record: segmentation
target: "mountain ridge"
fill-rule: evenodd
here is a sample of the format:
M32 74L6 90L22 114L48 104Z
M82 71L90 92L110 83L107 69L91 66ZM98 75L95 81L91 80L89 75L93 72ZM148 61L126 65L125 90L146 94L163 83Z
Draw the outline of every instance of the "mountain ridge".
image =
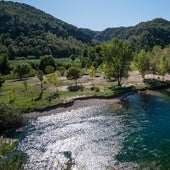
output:
M113 38L117 38L129 41L135 49L139 49L143 48L147 50L152 49L154 45L159 45L164 47L170 44L170 21L166 20L162 18L156 18L152 20L146 22L142 22L134 26L124 27L120 27L108 28L102 31L94 31L87 28L79 28L73 25L67 23L46 13L43 11L29 5L21 3L9 1L0 1L0 53L7 53L10 59L14 59L17 57L24 57L33 56L38 59L41 56L50 54L56 57L68 57L72 54L81 55L83 49L87 48L92 45L95 45L96 41L98 43L111 40Z
M170 44L170 21L166 20L162 18L156 18L150 21L142 22L134 26L124 27L122 27L108 28L103 31L97 35L95 37L96 40L101 41L108 41L112 39L114 36L114 38L118 38L126 40L128 40L135 46L139 48L151 49L155 45L159 45L163 47Z
M50 54L57 57L67 57L74 53L80 53L82 49L86 46L91 44L92 38L87 33L76 27L72 25L58 19L36 8L26 4L22 4L17 2L5 2L0 1L0 47L1 45L0 52L8 52L9 58L12 59L16 57L20 57L22 56L27 57L28 55L39 56Z

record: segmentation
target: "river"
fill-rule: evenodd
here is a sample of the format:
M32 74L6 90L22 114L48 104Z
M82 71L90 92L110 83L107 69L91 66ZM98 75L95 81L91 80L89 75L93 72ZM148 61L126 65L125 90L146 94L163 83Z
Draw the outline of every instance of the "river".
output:
M107 170L121 169L125 170L142 169L170 169L170 98L169 91L164 90L157 92L149 91L145 93L137 93L123 98L120 103L110 102L104 102L99 105L90 106L74 110L41 117L29 121L23 133L19 135L20 141L18 149L27 153L29 157L25 167L26 170L79 170Z

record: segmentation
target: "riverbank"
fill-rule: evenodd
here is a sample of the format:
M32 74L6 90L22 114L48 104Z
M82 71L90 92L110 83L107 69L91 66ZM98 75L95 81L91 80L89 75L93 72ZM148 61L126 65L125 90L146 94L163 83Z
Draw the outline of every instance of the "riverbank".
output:
M51 106L41 109L39 109L29 112L23 114L23 117L27 119L33 119L42 116L47 116L53 114L55 114L68 111L69 112L72 110L76 110L80 108L91 106L99 105L105 103L112 103L121 102L121 100L125 97L134 93L137 93L142 92L148 90L154 90L165 89L170 88L170 84L168 81L168 83L161 85L154 86L156 85L150 86L152 85L148 86L138 87L136 88L132 85L128 87L124 87L119 89L119 91L113 95L103 96L95 96L97 95L91 96L78 96L70 99L66 102L64 103L60 103L56 105Z
M56 106L44 109L40 111L35 111L23 114L24 118L28 118L31 119L36 118L42 116L46 116L59 113L64 112L70 112L72 110L78 110L80 108L91 106L99 105L104 103L113 102L120 102L120 96L119 98L111 99L81 99L75 100L59 106Z

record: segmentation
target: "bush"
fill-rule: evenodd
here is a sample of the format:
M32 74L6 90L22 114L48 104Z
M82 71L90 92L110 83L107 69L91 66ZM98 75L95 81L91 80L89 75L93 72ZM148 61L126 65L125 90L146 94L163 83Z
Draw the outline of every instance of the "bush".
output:
M49 66L53 67L54 71L56 70L56 63L54 58L50 55L45 55L47 56L42 57L40 61L39 69L42 71L43 71L44 74L46 70L45 70L47 66Z
M77 67L73 66L69 68L66 76L68 80L75 80L75 84L77 87L77 79L81 77L81 70Z
M15 72L17 74L19 79L21 80L22 78L30 73L31 69L30 65L27 63L21 63L19 64L18 64L14 70L14 74Z
M63 68L62 66L58 68L58 70L61 76L64 76L66 70L64 66Z
M21 126L22 125L22 121L21 112L20 112L15 108L11 106L6 105L6 104L1 102L0 105L0 128L1 126L0 131L0 133L2 133L6 131L13 130Z
M54 67L50 66L47 66L45 69L45 74L49 74L54 72L54 70L55 72Z
M98 87L91 87L91 90L96 92L100 92L100 88Z
M0 169L5 170L11 170L9 169L14 170L23 169L22 164L23 166L23 164L26 160L26 154L25 154L22 152L16 152L16 148L17 144L16 140L13 140L0 137Z

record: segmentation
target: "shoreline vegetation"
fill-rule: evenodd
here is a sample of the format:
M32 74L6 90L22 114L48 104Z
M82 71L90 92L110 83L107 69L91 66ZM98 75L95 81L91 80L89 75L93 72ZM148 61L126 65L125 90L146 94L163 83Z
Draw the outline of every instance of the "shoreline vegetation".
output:
M94 105L98 105L104 102L121 102L121 98L122 99L127 96L136 93L143 92L149 90L157 90L166 89L170 88L170 84L169 80L163 82L156 79L146 79L145 82L145 86L137 87L134 86L134 84L132 84L122 87L118 87L115 90L116 93L109 95L99 95L95 94L90 96L76 96L69 99L63 103L64 102L59 103L55 105L49 106L43 108L37 109L32 110L24 113L23 116L25 118L31 118L31 119L40 117L41 116L47 116L53 114L55 114L68 111L69 112L72 110L76 110L82 108L82 107L86 107ZM138 83L140 82L135 82Z
M14 100L12 104L10 104L19 110L24 118L36 118L39 116L44 116L48 111L52 110L56 110L57 113L60 112L68 111L83 107L84 106L88 106L92 105L96 103L100 103L99 100L112 100L112 99L116 100L133 93L148 90L156 90L170 88L170 75L168 74L165 76L163 81L157 76L155 76L154 79L152 74L147 74L144 80L138 71L130 71L128 78L122 81L122 86L117 86L115 81L109 81L105 80L102 74L100 73L93 77L94 84L92 84L90 77L86 75L82 76L78 82L77 89L74 91L69 90L70 87L73 88L75 87L74 82L66 79L65 77L61 77L62 81L61 85L57 87L58 92L59 96L55 95L56 91L56 87L52 84L48 85L46 88L42 99L36 102L31 99L29 95L33 95L32 89L35 87L36 91L35 90L34 98L38 97L39 89L36 89L36 87L39 86L38 78L34 77L26 79L20 80L8 80L5 85L3 91L8 90L9 92L10 86L18 86L19 89L15 89L7 98L3 98L6 94L1 91L0 100L5 102L7 104L9 103L9 99ZM24 89L24 81L27 81L27 90ZM16 96L20 94L21 92L20 96ZM25 96L27 97L25 101ZM30 104L34 103L34 105ZM91 100L91 102L88 101Z

